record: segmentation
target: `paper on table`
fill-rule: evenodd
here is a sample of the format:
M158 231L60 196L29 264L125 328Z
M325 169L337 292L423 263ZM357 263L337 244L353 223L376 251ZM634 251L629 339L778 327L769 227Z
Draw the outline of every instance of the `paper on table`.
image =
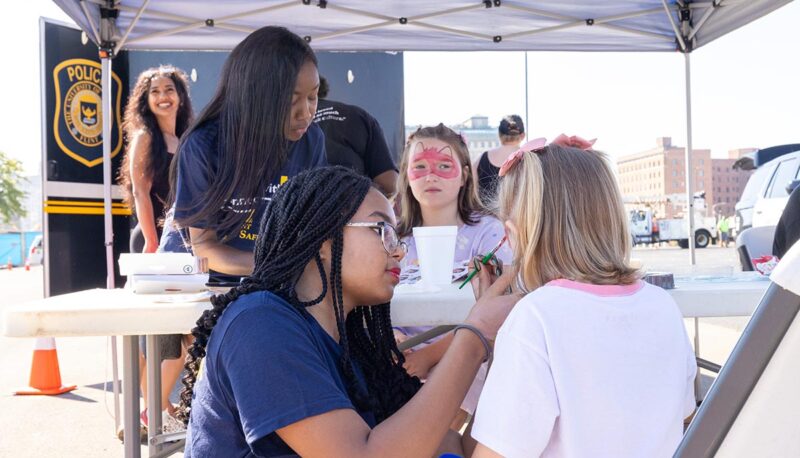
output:
M204 291L193 294L168 294L158 295L153 297L153 302L158 303L176 303L199 302L207 302L215 293L211 291Z

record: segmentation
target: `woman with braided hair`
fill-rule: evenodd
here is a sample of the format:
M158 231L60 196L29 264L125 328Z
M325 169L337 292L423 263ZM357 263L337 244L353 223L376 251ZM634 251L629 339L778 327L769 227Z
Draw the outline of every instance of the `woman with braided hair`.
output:
M369 180L343 167L326 167L298 174L277 191L264 214L255 253L254 272L229 292L212 298L213 308L203 313L192 332L196 340L189 350L179 415L188 425L186 456L236 456L385 457L433 456L437 451L458 451L458 442L448 435L449 424L478 369L491 353L487 338L492 338L518 298L502 294L510 284L509 277L500 277L492 285L485 268L476 282L479 300L454 337L435 374L421 387L418 379L410 377L403 368L404 359L394 340L388 303L399 280L399 264L406 250L396 235L391 205ZM453 443L456 448L441 448L443 443Z

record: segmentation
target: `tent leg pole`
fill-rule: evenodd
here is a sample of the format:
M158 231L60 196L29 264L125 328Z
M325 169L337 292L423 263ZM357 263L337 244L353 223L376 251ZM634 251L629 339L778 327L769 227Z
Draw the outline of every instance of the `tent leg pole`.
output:
M692 129L691 106L691 82L690 53L684 53L685 65L686 110L687 136L687 144L685 154L685 173L687 204L688 214L688 242L690 257L690 265L694 266L696 263L694 230L695 226L694 217L694 204L692 184L693 171L692 160Z
M115 433L119 430L120 426L121 413L120 410L120 394L121 396L120 386L118 364L118 348L116 336L111 336L110 338L112 365L112 382L114 402Z
M107 289L115 289L115 280L113 246L112 203L111 150L113 138L112 131L113 116L112 105L112 56L106 55L101 57L102 93L103 179L104 186L103 190L104 198L104 240L106 256L107 280ZM115 427L119 425L120 401L118 375L118 361L116 357L116 337L111 336L112 352L112 369L114 392Z
M102 127L103 135L103 155L104 207L105 248L107 271L107 288L112 290L115 286L113 247L113 236L112 215L111 211L112 205L111 149L112 143L112 108L111 79L112 66L110 57L102 57L102 83L103 123Z

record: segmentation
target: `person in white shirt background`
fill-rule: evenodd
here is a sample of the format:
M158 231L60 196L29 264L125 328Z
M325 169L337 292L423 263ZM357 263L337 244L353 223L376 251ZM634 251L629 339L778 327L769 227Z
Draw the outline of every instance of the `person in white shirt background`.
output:
M679 309L668 293L639 279L640 273L629 265L630 243L620 192L605 155L592 149L593 141L561 135L547 147L543 138L534 140L509 157L501 169L497 207L499 217L506 223L518 273L517 288L525 294L498 332L494 358L477 409L472 435L479 442L473 457L671 457L682 438L683 422L695 409L694 384L696 363Z

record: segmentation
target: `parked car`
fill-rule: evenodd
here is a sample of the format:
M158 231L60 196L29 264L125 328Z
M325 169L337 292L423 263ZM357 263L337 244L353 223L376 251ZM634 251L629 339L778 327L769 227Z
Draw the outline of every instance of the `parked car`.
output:
M797 151L790 153L784 154L759 165L755 173L751 175L740 199L735 206L736 214L736 228L737 234L750 227L775 226L787 202L792 182L800 178L800 145L797 145Z
M28 261L30 265L35 265L42 264L43 256L43 235L37 235L32 242L29 250L28 257Z

